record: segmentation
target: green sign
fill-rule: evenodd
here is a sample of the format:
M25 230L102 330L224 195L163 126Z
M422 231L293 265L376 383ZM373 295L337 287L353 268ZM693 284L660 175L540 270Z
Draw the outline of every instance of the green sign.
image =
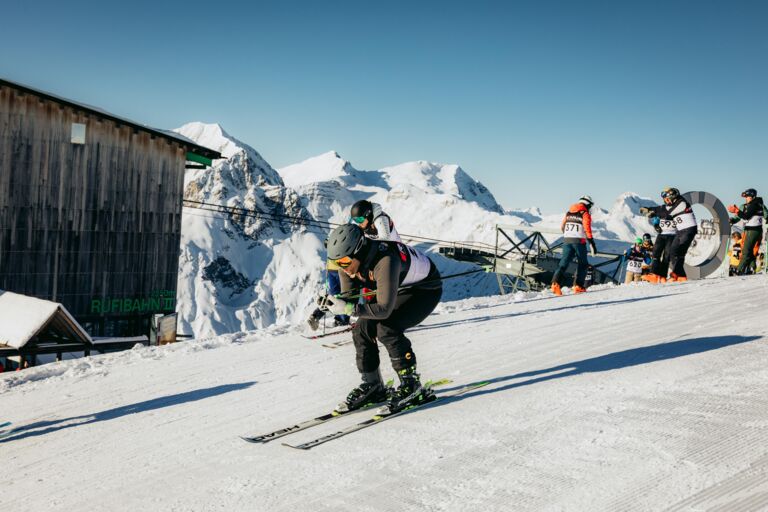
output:
M189 161L199 163L208 166L212 166L212 160L201 155L196 154L191 152L187 152L186 156L186 160Z
M160 290L152 292L150 297L132 298L93 298L91 301L91 313L98 314L134 314L174 312L176 304L175 292L170 290Z

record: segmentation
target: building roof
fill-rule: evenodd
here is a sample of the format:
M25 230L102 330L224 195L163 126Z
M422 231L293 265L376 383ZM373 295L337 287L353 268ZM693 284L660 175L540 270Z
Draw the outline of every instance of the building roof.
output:
M28 296L0 290L0 347L21 348L37 337L43 342L58 341L92 343L90 336L61 304Z
M100 108L71 100L37 89L15 82L0 78L0 87L9 87L46 99L108 119L120 124L127 125L139 130L147 132L153 135L169 139L186 147L188 152L199 155L211 160L221 158L221 154L214 150L199 145L190 139L172 131L154 128L116 115Z

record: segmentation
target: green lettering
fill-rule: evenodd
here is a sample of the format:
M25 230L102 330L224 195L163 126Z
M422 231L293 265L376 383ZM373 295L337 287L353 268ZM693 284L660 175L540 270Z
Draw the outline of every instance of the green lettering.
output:
M91 302L91 313L102 313L101 308L101 300L99 299L92 299Z
M110 301L111 307L110 312L114 313L119 312L121 303L120 299L113 299Z
M157 311L161 309L161 303L160 298L152 298L150 302L151 304L152 311Z
M167 311L173 311L174 307L174 299L172 298L168 298L164 299L164 309Z

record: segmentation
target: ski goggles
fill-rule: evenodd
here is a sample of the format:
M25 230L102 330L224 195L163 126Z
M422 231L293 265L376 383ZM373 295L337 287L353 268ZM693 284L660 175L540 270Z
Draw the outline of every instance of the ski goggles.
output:
M358 224L362 224L366 219L366 217L364 216L359 216L357 217L350 217L350 220L355 223Z
M352 262L352 257L348 256L343 257L338 259L332 260L334 264L338 265L341 268L346 268L350 266Z

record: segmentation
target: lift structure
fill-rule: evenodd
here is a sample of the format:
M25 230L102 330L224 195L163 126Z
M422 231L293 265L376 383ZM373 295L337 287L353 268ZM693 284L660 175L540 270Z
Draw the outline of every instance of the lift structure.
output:
M440 253L451 258L487 266L495 273L502 294L524 291L538 291L549 287L554 273L560 263L563 243L561 232L523 225L496 225L495 245L492 250L462 247L458 245L441 247ZM599 252L593 260L599 260L590 264L591 284L618 283L617 276L621 268L622 254ZM564 277L564 283L572 282L576 272L576 264L574 260L569 266Z

